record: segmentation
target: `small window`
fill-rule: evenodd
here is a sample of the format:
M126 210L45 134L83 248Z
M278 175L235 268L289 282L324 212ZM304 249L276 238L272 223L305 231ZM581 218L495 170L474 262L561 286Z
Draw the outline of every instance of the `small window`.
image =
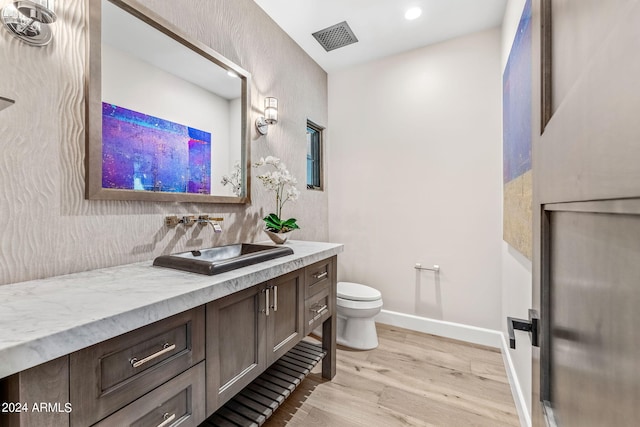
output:
M322 136L323 128L308 120L307 125L307 188L309 189L322 190Z

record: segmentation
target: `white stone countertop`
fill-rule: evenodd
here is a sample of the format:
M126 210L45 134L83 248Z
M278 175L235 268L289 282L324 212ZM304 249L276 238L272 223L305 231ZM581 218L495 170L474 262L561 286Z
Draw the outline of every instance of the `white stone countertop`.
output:
M0 379L10 375L103 341L247 288L338 254L343 251L343 244L297 241L290 241L285 244L293 249L294 254L211 276L154 266L148 261L31 281L0 286Z

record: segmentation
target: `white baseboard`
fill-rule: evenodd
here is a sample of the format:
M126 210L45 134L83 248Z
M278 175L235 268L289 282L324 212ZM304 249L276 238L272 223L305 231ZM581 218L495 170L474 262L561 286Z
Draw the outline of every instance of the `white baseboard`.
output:
M501 334L501 351L506 370L507 375L514 400L518 413L521 426L526 427L532 427L532 420L526 406L526 400L521 388L514 365L512 361L507 342L503 334Z
M501 331L477 327L456 323L421 317L413 315L385 310L381 310L380 314L376 315L375 322L380 323L467 342L477 344L484 345L500 349L517 411L522 427L531 427L531 418L526 408L526 401L522 392L504 335Z
M496 348L502 348L501 341L502 333L498 331L461 324L433 319L407 314L385 310L381 310L380 314L376 316L375 321L381 323L421 332L477 344L484 345Z

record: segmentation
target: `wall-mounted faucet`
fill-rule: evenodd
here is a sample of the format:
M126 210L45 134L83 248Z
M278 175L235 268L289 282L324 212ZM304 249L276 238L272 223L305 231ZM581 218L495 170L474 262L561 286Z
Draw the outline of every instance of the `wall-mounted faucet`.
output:
M223 221L223 218L219 217L214 217L207 215L200 215L197 221L199 224L204 225L209 224L213 226L214 232L218 233L222 232L222 228L220 224L218 223Z
M195 215L186 215L179 218L177 215L174 215L165 217L165 225L169 227L176 227L179 223L189 227L195 224L204 225L211 224L213 228L216 233L222 232L222 228L220 224L224 219L221 217L214 217L206 214L202 214L197 217L197 219Z

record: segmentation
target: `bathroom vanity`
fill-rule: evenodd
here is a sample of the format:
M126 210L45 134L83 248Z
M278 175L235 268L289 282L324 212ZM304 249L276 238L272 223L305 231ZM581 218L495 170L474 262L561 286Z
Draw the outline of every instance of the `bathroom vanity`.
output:
M343 250L340 244L294 241L289 244L294 254L209 277L150 265L150 261L0 287L0 331L0 426L109 426L113 425L196 426L254 380L320 324L323 328L322 349L327 353L322 362L322 376L330 380L335 374L335 337L336 255Z

